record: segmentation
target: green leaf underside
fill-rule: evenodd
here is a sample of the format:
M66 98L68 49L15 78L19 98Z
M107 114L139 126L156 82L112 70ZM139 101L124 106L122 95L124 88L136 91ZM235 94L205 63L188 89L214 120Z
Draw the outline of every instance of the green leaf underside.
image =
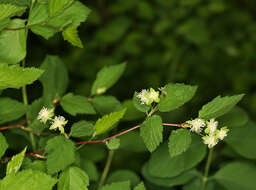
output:
M0 158L3 156L8 147L8 144L5 138L1 132L0 135Z
M76 95L71 94L73 93L69 93L63 97L60 102L61 105L64 110L68 113L74 116L78 114L96 114L96 113L92 105L88 102L88 98L82 96Z
M126 63L121 63L123 64L114 65L105 67L100 70L97 75L96 79L93 84L91 91L91 93L92 95L105 93L107 89L108 89L114 85L116 83L123 73L126 67Z
M138 94L140 93L136 92L135 91L133 98L133 103L135 108L140 111L145 113L149 111L150 110L150 106L145 104L142 104L139 98L138 99Z
M68 166L74 162L75 162L75 147L73 142L69 140L62 136L56 136L58 137L51 138L51 139L47 141L46 150L46 151L48 154L46 162L47 166L47 170L49 174L53 174L60 171L65 169Z
M161 96L160 101L158 107L160 112L167 112L171 111L180 107L190 100L194 95L197 89L197 87L183 84L173 84L169 83L171 84L166 85L164 89L165 94Z
M21 13L25 11L26 7L17 6L10 4L0 4L0 11L1 9L0 16L0 20L4 19L9 18L16 15Z
M224 189L231 190L239 190L244 189L249 190L253 190L255 189L256 169L255 165L246 163L244 162L231 162L223 167L214 175L214 179L220 184L226 188Z
M199 118L206 119L216 118L221 116L225 114L231 110L239 101L243 98L244 94L239 94L241 95L227 96L224 97L218 96L215 98L210 102L203 106L199 112Z
M40 190L51 190L56 182L57 182L57 180L46 174L39 171L31 170L24 170L20 172L18 172L15 176L14 174L10 175L9 175L2 180L0 182L0 189L3 190Z
M93 124L89 122L85 121L82 120L82 121L77 122L72 125L70 135L73 137L84 137L93 135L94 131L95 131L94 128Z
M96 135L99 135L104 133L112 129L114 124L116 124L124 115L126 111L126 109L122 109L122 110L117 112L113 112L109 114L102 117L103 118L98 119L94 127L95 129Z
M129 181L125 181L123 182L118 182L103 186L100 190L130 190L130 183Z
M70 27L66 28L62 33L64 41L65 40L72 44L74 46L81 48L83 48L83 45L81 39L79 38L78 31L76 27Z
M71 0L49 0L48 2L49 14L50 16L54 16L58 11L63 10L63 9L68 2L71 2Z
M25 155L26 149L26 147L23 151L16 155L12 157L11 161L8 162L6 171L6 175L14 174L17 173L21 166Z
M58 184L58 190L88 190L87 186L89 186L89 178L87 174L81 169L77 167L70 167L61 173L60 178Z
M190 131L186 129L179 129L177 130L173 130L169 138L169 144L168 144L170 156L172 157L177 156L181 154L186 151L189 147L191 143L191 138Z
M197 165L197 164L203 160L206 154L206 145L203 144L201 139L198 135L192 134L191 133L192 141L192 142L190 146L186 151L179 155L174 157L170 157L168 149L168 144L166 143L162 144L151 156L149 163L148 170L150 174L151 175L155 177L163 177L161 178L170 177L174 177L179 175L183 172L192 168Z
M0 90L2 90L8 88L19 88L25 85L31 84L32 83L36 80L43 74L43 70L38 69L34 68L23 68L17 65L13 65L9 66L6 64L0 64Z
M163 131L162 120L160 116L156 115L155 114L154 116L147 118L142 124L140 128L140 136L142 137L145 144L147 148L150 152L152 152L159 146L163 139L163 134L162 136Z

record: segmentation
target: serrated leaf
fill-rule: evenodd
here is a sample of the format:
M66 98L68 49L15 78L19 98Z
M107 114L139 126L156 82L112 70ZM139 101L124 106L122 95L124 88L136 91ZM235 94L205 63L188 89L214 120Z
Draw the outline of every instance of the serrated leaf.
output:
M241 95L227 96L224 97L218 96L215 98L210 102L203 106L199 112L199 118L206 119L216 118L225 114L231 110L239 101L243 98L244 94L239 94Z
M94 131L94 127L92 123L85 121L81 121L74 123L71 128L70 136L75 137L83 137L92 136L95 130Z
M46 174L39 171L29 170L24 170L20 172L19 172L15 175L10 175L6 176L3 180L0 181L0 189L3 190L50 190L52 189L57 180Z
M159 146L163 139L163 130L162 121L161 117L157 115L153 115L153 116L148 118L141 124L140 131L140 135L142 138L147 148L150 152L152 152Z
M106 67L105 67L98 72L96 79L93 84L91 91L92 96L93 95L97 94L101 94L105 93L107 89L114 85L116 83L123 73L125 69L126 65L126 63L121 63L123 64L114 65Z
M130 190L130 183L129 181L125 181L123 182L118 182L103 186L100 190Z
M107 144L106 144L108 148L108 149L113 150L115 150L119 148L120 144L120 139L116 138L111 139Z
M43 94L44 102L45 106L50 106L52 105L52 101L56 98L58 98L64 94L67 88L68 84L68 73L66 68L64 64L60 59L59 57L55 56L51 56L47 55L41 66L41 69L45 70L44 74L41 76L39 80L40 80L43 86Z
M171 111L180 107L190 100L194 95L197 89L197 87L183 84L175 84L169 83L171 84L166 85L164 89L164 92L160 99L159 106L158 104L159 111L163 112L167 112Z
M243 189L248 190L253 190L255 189L256 169L255 165L246 163L244 162L233 162L228 164L223 167L215 174L213 178L220 184L226 188L224 189L231 190L239 190Z
M134 190L146 190L146 189L143 182L142 182L135 187L134 186Z
M60 176L60 178L58 184L58 190L88 190L89 182L89 178L87 174L84 171L77 167L69 167L69 168L62 172L62 173Z
M12 157L11 161L8 162L7 166L6 175L14 174L17 173L21 166L24 158L25 154L27 148L26 147L23 151L16 155Z
M0 158L3 156L8 147L8 144L5 138L1 132L0 135Z
M140 178L134 171L125 169L121 169L123 170L117 170L111 173L110 174L107 180L107 184L123 181L127 181L129 180L132 187L133 187L139 183L140 182Z
M138 99L138 94L140 93L136 92L135 92L133 96L133 104L136 109L140 111L145 113L149 111L150 110L150 106L145 104L142 104L139 98Z
M96 114L96 113L92 105L88 102L88 98L82 96L76 95L71 94L73 93L68 93L61 99L60 103L63 109L68 113L74 116L75 116L78 114Z
M55 15L55 14L61 10L63 11L63 9L67 3L72 2L71 0L49 0L48 4L49 10L49 14L51 17Z
M0 11L1 9L0 16L0 20L4 19L9 18L16 15L21 13L25 11L26 9L26 7L17 6L10 4L0 4Z
M43 70L38 69L34 68L23 68L17 65L13 65L9 66L6 64L0 64L0 90L8 88L19 88L25 85L33 83L36 80L42 75L43 71Z
M198 135L192 134L191 133L192 141L192 142L190 146L187 150L187 151L179 155L171 158L168 149L168 145L167 143L163 144L152 154L150 159L149 162L148 170L150 174L151 175L155 177L166 178L174 177L179 175L183 172L194 167L200 162L203 160L206 154L206 145L203 144L201 139Z
M0 124L15 120L19 118L25 114L27 110L27 108L24 104L19 102L15 100L13 100L9 98L0 98Z
M186 151L189 147L191 143L191 136L189 130L185 129L179 129L177 130L173 130L169 138L169 144L168 144L170 156L173 157L177 156L181 154Z
M69 42L74 46L76 46L82 48L83 48L83 45L79 37L77 28L75 27L68 27L62 32L63 38L63 39L68 41Z
M47 171L46 166L46 162L41 160L36 160L32 162L31 161L27 164L24 164L24 163L26 160L26 158L25 158L22 165L22 170L25 169L30 169L38 171L45 172Z
M5 30L0 33L0 63L15 64L19 63L19 62L25 58L26 54L26 39L25 30L14 30L16 31L10 30ZM13 19L7 27L10 28L17 28L24 27L25 25L25 20L17 19Z
M51 138L51 139L47 141L46 150L46 151L48 154L46 163L47 165L47 170L49 174L53 174L60 171L65 169L68 166L75 162L75 147L73 142L69 140L62 136L56 136L58 137Z
M112 129L114 124L116 124L124 115L126 111L126 109L122 109L122 110L117 112L113 112L109 114L102 117L103 118L98 119L94 127L95 129L96 135L99 135L104 133Z

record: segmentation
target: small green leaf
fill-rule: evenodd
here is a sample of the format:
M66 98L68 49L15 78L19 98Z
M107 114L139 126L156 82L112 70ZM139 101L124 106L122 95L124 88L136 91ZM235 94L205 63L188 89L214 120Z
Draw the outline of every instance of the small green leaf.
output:
M150 110L150 106L145 104L142 104L139 98L138 99L138 94L140 93L136 92L135 92L133 97L133 101L134 107L140 111L145 113L149 111Z
M167 112L171 111L180 107L190 100L194 95L197 89L197 87L183 84L175 84L169 83L171 84L166 85L164 89L164 92L160 99L160 102L158 107L160 112Z
M142 124L140 128L140 134L147 148L150 152L152 152L159 146L163 139L163 130L162 121L161 117L157 115L153 115L153 116L146 119Z
M67 27L62 33L64 40L66 40L72 44L73 45L78 47L83 48L83 45L79 37L78 32L76 27Z
M140 178L134 171L125 169L121 169L123 170L117 170L111 173L110 174L107 180L107 184L123 181L127 181L129 180L132 187L136 185L140 182Z
M102 134L112 129L114 124L116 124L124 115L126 111L126 109L122 109L122 110L117 112L113 112L109 114L102 117L103 118L98 119L94 127L96 132L96 135Z
M92 105L88 102L88 98L82 96L76 95L71 94L73 93L68 93L61 99L60 103L63 109L68 113L74 116L78 114L94 114L96 113Z
M243 190L241 189L248 190L255 190L256 169L255 165L242 162L231 162L223 167L215 174L213 178L220 184L228 190Z
M1 9L0 16L0 20L12 17L13 16L23 13L26 9L26 7L17 6L10 4L0 4L0 11Z
M96 79L93 84L91 91L92 96L93 95L97 94L101 94L105 93L107 89L108 89L116 83L123 73L127 64L123 63L122 64L114 65L106 67L105 67L98 72Z
M118 182L103 186L100 190L130 190L130 183L129 181L125 181L123 182Z
M1 132L0 134L0 158L3 156L8 147L8 144L5 138L2 134Z
M189 130L185 129L180 129L176 130L173 130L169 138L169 145L168 143L169 148L169 152L171 157L174 157L179 155L186 151L189 147L191 143L191 136Z
M87 174L81 169L77 167L70 167L61 173L60 178L58 184L58 190L88 190L89 182L89 178Z
M134 190L146 190L146 189L143 182L142 182L135 187L134 186Z
M119 148L120 144L120 139L116 138L112 139L106 144L108 148L108 149L113 150L115 150Z
M0 98L0 124L5 123L11 121L12 121L19 118L25 114L27 110L27 108L24 104L19 102L15 100L13 100L9 98Z
M73 1L70 0L49 0L48 4L49 10L49 15L52 17L56 15L56 13L64 10L65 6L66 5L71 2Z
M20 172L19 172L15 175L10 175L6 176L3 180L0 181L0 189L3 190L48 190L52 190L53 186L56 184L57 180L46 174L39 171L29 170L24 170Z
M108 114L115 111L120 111L122 109L122 105L121 104L115 97L111 96L95 96L97 97L93 98L92 103L96 110L102 115Z
M47 141L46 150L46 151L48 154L46 163L47 165L47 170L49 174L53 174L65 169L68 166L75 162L75 148L74 143L70 140L69 140L62 136L56 136L58 137L51 138L51 139Z
M13 31L7 30L5 30L0 33L0 63L15 64L16 64L26 57L26 45L25 30L17 30ZM24 27L25 25L25 20L17 19L13 19L7 27L10 28L17 28Z
M85 121L80 121L75 123L74 123L71 128L70 136L75 137L83 137L92 136L94 132L94 127L92 123Z
M41 76L43 72L44 71L39 69L33 68L23 68L17 65L8 66L7 64L0 64L0 90L8 88L19 88L25 85L31 84Z
M199 112L199 118L206 119L216 118L221 116L225 114L231 110L239 101L243 98L244 94L239 94L241 95L227 96L224 97L218 96L215 98L210 102L203 106Z
M17 173L21 166L25 155L26 149L26 147L22 152L12 157L11 161L8 162L7 166L6 175L14 174Z

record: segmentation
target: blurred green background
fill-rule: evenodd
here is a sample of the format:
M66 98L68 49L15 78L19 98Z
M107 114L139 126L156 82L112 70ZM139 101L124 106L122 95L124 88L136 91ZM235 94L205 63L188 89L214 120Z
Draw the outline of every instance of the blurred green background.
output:
M199 86L198 92L192 102L188 104L186 113L187 117L192 117L202 105L217 95L247 93L241 105L247 110L252 117L256 116L256 67L255 63L256 27L255 18L256 2L247 0L210 0L206 1L200 0L110 0L83 1L92 11L86 23L80 27L80 35L84 45L84 49L75 48L62 40L61 33L48 41L31 33L28 42L28 62L37 65L41 64L46 54L55 54L60 56L69 69L70 81L69 90L82 95L89 95L91 85L95 78L97 73L103 66L120 63L124 61L128 63L124 76L108 93L117 97L122 101L132 97L135 90L152 87L160 87L169 82L180 82Z

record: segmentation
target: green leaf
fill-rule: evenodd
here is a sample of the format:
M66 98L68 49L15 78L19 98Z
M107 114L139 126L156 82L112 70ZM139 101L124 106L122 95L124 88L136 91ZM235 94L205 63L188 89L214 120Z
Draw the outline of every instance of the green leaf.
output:
M62 173L60 176L59 182L58 185L58 190L88 190L87 186L89 186L89 178L87 174L82 170L80 168L74 167L69 167L69 168L62 172Z
M69 0L49 0L48 4L49 10L49 14L52 18L53 15L54 17L56 13L62 11L63 11L63 8L64 10L66 4L73 1Z
M129 181L132 187L136 185L140 182L140 178L139 177L136 173L131 170L118 170L113 172L109 175L109 176L107 180L107 184L113 183L115 182L126 181L130 180Z
M83 45L79 37L77 28L75 27L67 27L62 33L64 40L66 40L72 44L73 46L77 46L78 47L83 48Z
M81 121L74 123L71 128L70 136L75 137L83 137L92 136L95 130L94 131L94 127L92 123L85 121Z
M0 158L3 156L8 147L8 144L5 138L1 132L0 135Z
M53 174L60 171L65 169L68 166L75 162L75 148L74 143L70 140L69 140L62 136L56 136L58 137L51 138L51 139L47 141L46 150L46 151L48 154L46 163L47 165L47 170L49 174Z
M229 131L227 136L224 140L229 146L239 154L249 159L256 159L256 151L255 153L256 140L255 135L256 137L256 124L252 122L249 122L242 127L237 127L233 128Z
M210 102L203 106L199 112L199 118L206 119L216 118L221 116L225 114L231 110L239 101L243 98L244 94L239 94L241 95L227 96L224 97L218 96L215 98Z
M88 174L90 181L98 181L98 180L100 176L99 172L98 171L95 163L90 160L88 160L84 158L83 159L83 163L82 161L80 165L81 169L82 169Z
M128 181L123 181L125 182L121 182L111 183L113 184L103 186L100 190L130 190L130 182Z
M92 103L96 110L102 115L108 114L115 111L119 111L122 110L122 106L121 104L115 97L111 96L96 96L96 97L92 99Z
M137 110L134 105L132 100L125 100L122 105L123 107L127 109L126 113L123 119L123 120L127 121L131 121L139 119L145 116L144 115L144 114Z
M9 175L5 177L1 182L0 180L0 189L3 190L47 190L51 190L57 181L57 180L46 174L39 171L29 170L24 170L20 172L19 172L15 175Z
M165 86L163 95L161 96L158 108L159 108L159 111L163 112L167 112L171 111L180 107L190 100L194 95L197 89L197 87L183 84L173 84L171 83Z
M84 22L87 18L90 12L90 10L84 5L81 2L77 1L72 1L72 3L68 3L61 12L61 13L56 14L54 17L50 17L49 13L48 12L48 5L42 1L43 2L37 2L35 6L32 10L29 17L28 24L28 25L32 25L31 29L34 33L42 36L47 39L51 37L56 33L63 30L63 28L67 27L75 27L75 28L79 26L81 22Z
M97 94L101 94L105 93L107 89L114 85L116 83L123 73L125 69L126 65L126 63L121 63L123 64L114 65L106 67L105 67L98 72L96 79L93 84L91 91L92 96L93 95Z
M186 151L189 147L191 143L191 136L189 130L185 129L176 129L178 130L173 130L169 138L169 145L168 143L169 148L169 152L171 157L174 157L179 155Z
M17 65L13 65L9 66L6 64L0 64L0 90L8 88L19 88L25 85L31 84L41 76L43 72L44 71L39 69L33 68L23 68Z
M102 117L103 118L98 119L94 127L96 132L96 135L99 135L104 133L112 129L114 124L116 124L124 115L126 111L126 109L122 109L122 110L117 112L113 112L109 114Z
M82 96L76 95L71 94L73 93L68 93L61 99L60 103L63 109L68 113L74 116L75 116L78 114L94 114L96 113L92 105L88 102L88 98Z
M119 148L120 144L120 139L116 138L114 138L110 140L107 144L108 149L113 150L115 150Z
M18 14L19 14L23 13L26 9L26 7L17 6L10 4L0 4L0 11L1 9L0 16L0 20L4 19L9 18Z
M162 121L161 117L157 115L153 115L153 116L146 119L142 124L140 128L140 136L142 137L145 144L147 148L150 152L152 152L159 146L163 139L163 130Z
M40 80L43 86L43 94L44 102L46 106L52 105L52 101L56 98L58 98L64 94L67 88L68 84L68 73L66 68L64 64L60 59L59 57L55 56L51 56L47 55L45 59L41 66L41 69L45 70L44 74L40 77Z
M19 118L25 114L27 110L27 108L24 104L19 102L15 100L13 100L9 98L0 98L0 124L15 120Z
M21 166L24 158L25 154L27 148L26 147L23 151L16 155L12 157L11 161L8 162L7 166L6 175L14 174L17 173Z
M133 103L135 108L140 111L145 113L149 111L150 110L150 106L145 104L142 104L139 98L138 99L138 94L140 93L136 92L135 91L133 98Z
M15 64L19 62L25 58L26 54L26 39L25 30L14 30L16 31L10 30L5 30L0 33L0 63ZM17 19L13 19L7 27L10 28L17 28L24 27L25 25L25 20Z
M41 160L36 160L32 162L31 161L27 164L24 165L24 163L26 159L27 158L25 158L22 165L22 169L30 169L39 171L44 172L46 172L47 168L46 170L46 162Z
M9 19L3 19L1 20L0 21L0 33L4 28L8 27L8 23L9 24L11 20Z
M146 190L146 189L143 182L142 182L135 187L134 186L134 190Z
M224 189L231 190L242 190L240 189L249 190L255 190L256 169L255 165L242 162L233 162L228 164L223 167L214 175L214 179L220 184L226 188Z
M206 154L206 145L203 144L201 139L198 135L194 134L191 134L192 140L192 142L189 148L183 153L179 155L174 157L170 157L168 149L168 144L166 143L162 145L152 154L150 159L149 162L148 170L150 174L151 175L155 177L166 178L174 177L180 175L181 173L194 167L203 160Z

